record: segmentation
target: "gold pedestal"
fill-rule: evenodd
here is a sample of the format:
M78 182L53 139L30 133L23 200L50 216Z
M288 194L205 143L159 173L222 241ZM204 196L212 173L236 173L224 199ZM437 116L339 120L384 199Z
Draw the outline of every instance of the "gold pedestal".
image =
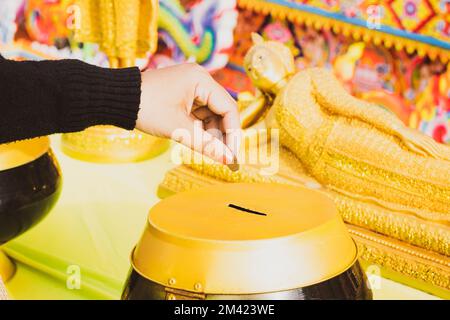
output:
M14 262L0 249L0 278L4 281L2 282L6 282L14 275L16 268Z
M148 135L137 130L129 131L112 126L96 126L87 129L82 132L66 134L62 135L62 148L63 152L72 157L78 159L91 162L106 163L115 163L134 162L152 158L162 153L167 150L170 144L168 140Z

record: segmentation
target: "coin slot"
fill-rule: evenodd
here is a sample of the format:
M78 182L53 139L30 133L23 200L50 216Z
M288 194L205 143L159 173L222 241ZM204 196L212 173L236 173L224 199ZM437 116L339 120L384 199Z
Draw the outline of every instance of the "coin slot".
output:
M233 204L228 204L228 207L244 212L257 215L264 216L268 216L266 215L268 214L264 213L249 209Z

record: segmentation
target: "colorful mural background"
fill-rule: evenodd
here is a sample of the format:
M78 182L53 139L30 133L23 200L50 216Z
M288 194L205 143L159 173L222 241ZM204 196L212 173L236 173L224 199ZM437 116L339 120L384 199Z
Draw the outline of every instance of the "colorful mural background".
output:
M382 29L395 31L400 30L420 36L421 35L438 40L443 42L447 42L450 35L450 5L448 0L344 0L267 0L261 2L273 3L288 6L292 4L303 6L306 10L310 9L311 12L318 12L313 9L318 9L328 13L334 13L346 20L356 24L360 21L365 21L368 28Z
M160 7L158 20L159 32L158 53L141 63L142 68L146 65L153 67L168 65L188 60L195 61L202 64L210 70L215 70L224 67L228 60L228 52L233 44L233 30L236 24L237 17L236 0L204 0L198 1L160 0ZM33 44L32 49L57 58L78 58L104 66L108 66L106 59L96 46L87 43L81 44L75 41L74 34L76 11L73 0L0 0L0 43L21 42L22 47L25 51ZM76 52L81 48L84 53L72 55L70 54ZM54 48L61 49L70 48L71 53L66 50L55 51Z
M447 63L439 59L431 59L426 53L420 54L394 45L389 48L382 44L377 45L369 41L356 40L352 34L334 32L333 28L316 28L306 23L291 22L296 19L273 18L270 11L263 13L241 8L239 14L238 24L235 31L235 46L230 58L230 65L215 76L232 92L253 91L252 86L243 76L241 67L244 54L251 45L250 32L257 32L267 39L280 41L288 45L296 57L296 64L299 69L317 66L332 69L352 94L385 106L392 110L407 124L432 136L439 142L450 143L450 87L449 83L450 71ZM400 11L398 1L385 2L375 1L310 1L300 2L333 12L339 12L347 16L365 18L363 9L369 4L379 3L388 16L386 7L390 6ZM420 28L405 20L403 28L396 24L396 27L425 33L440 39L448 39L448 30L442 29L443 19L449 19L442 11L442 5L431 18L421 24ZM396 22L385 17L382 23L391 24ZM403 1L405 11L411 1ZM417 20L424 15L418 12ZM416 8L422 11L421 4ZM389 11L392 18L393 11ZM431 28L431 21L435 27ZM355 4L350 6L348 2Z

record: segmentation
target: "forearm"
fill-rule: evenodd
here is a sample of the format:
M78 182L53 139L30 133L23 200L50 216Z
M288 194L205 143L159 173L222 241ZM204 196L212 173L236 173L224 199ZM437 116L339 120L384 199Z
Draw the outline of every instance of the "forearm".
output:
M56 133L60 133L80 131L92 125L114 125L127 129L134 129L140 104L141 86L141 74L137 68L117 69L105 69L90 65L77 60L44 61L38 62L19 62L0 59L0 143L8 142Z

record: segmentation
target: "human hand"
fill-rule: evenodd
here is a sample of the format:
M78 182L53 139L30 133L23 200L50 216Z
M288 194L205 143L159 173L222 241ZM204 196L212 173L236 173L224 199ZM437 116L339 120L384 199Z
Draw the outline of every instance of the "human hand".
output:
M181 64L175 66L142 72L141 103L136 126L140 130L150 134L173 139L221 163L232 164L236 162L240 139L240 124L237 106L234 100L211 76L205 69L196 64Z

